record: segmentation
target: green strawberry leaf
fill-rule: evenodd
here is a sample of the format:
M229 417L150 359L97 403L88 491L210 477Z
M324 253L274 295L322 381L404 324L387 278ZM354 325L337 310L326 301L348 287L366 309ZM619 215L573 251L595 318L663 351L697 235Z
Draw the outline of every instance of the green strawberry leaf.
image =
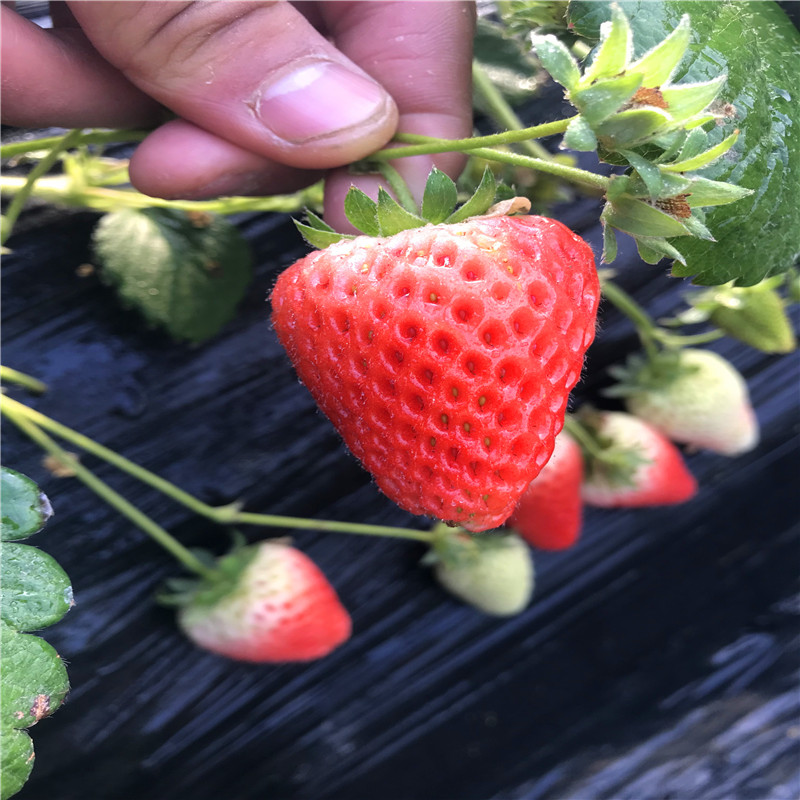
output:
M26 538L40 531L53 513L48 499L34 482L20 473L3 466L0 470L0 493L2 497L2 519L0 523L0 540L7 541Z
M231 319L251 280L251 259L246 242L236 228L224 219L207 215L194 215L171 209L148 208L139 210L128 209L105 215L95 229L94 246L104 277L116 290L123 302L137 309L149 323L162 327L176 339L202 342L212 337Z
M457 204L458 195L456 184L443 172L433 167L426 183L422 203L422 216L431 223L436 224L443 222L452 214Z
M20 633L3 623L0 627L0 646L2 650L2 693L0 697L0 729L16 728L21 729L29 727L55 711L61 704L68 691L69 685L65 666L55 650L46 642L37 636Z
M785 272L800 256L800 141L800 105L797 101L797 76L800 72L800 34L776 3L700 3L689 0L623 0L620 5L630 22L640 69L648 51L675 28L683 26L683 15L690 14L692 34L685 54L672 79L697 83L717 79L723 64L728 78L716 101L717 124L707 132L706 150L722 143L739 128L741 135L728 152L702 168L702 177L715 181L728 181L754 193L732 205L718 205L708 213L707 225L718 242L685 238L675 245L686 259L686 266L673 264L673 274L694 277L696 283L714 285L736 280L740 285L752 285L769 275ZM603 1L572 0L568 14L576 34L597 42L601 24L611 18L611 4ZM681 50L679 39L688 39L688 31L681 30L669 47L673 59ZM648 84L665 82L670 59L665 58L657 81L649 79Z
M6 800L19 792L27 780L32 770L35 758L32 740L28 734L23 731L3 726L0 730L0 753L2 753L2 770L0 770L0 800Z
M36 548L24 544L6 543L2 545L0 568L2 579L0 586L0 618L17 631L35 631L53 624L61 619L71 607L73 600L70 579L52 556Z
M68 679L63 663L54 649L40 638L20 632L42 628L59 620L73 604L69 577L49 555L33 547L9 541L38 533L52 513L47 499L36 484L24 475L2 467L3 543L0 547L0 709L0 747L2 751L2 770L0 774L0 798L11 797L25 784L33 765L33 746L30 737L16 729L27 728L57 709L68 691Z

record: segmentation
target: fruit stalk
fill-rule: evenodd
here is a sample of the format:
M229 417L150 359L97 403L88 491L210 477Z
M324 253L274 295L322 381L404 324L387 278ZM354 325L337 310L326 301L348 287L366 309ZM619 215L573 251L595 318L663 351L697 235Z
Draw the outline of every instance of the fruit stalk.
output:
M95 144L132 143L141 141L151 132L138 130L112 129L114 130L91 130L87 132L82 132L72 146ZM64 136L51 136L9 143L0 146L0 158L7 159L52 148L62 140Z
M408 145L404 147L387 147L369 156L369 160L385 161L395 158L445 152L469 152L476 148L491 146L512 144L563 133L575 117L568 118L517 130L511 130L501 133L462 139L444 139L417 134L405 133L396 133L394 141Z
M144 468L86 436L7 396L3 396L0 401L3 412L13 414L28 421L38 428L44 428L74 445L107 462L201 516L223 525L246 524L267 527L276 527L300 530L317 530L329 532L401 538L427 543L432 542L432 535L428 531L396 527L242 512L236 504L219 507L210 506L167 480Z
M35 394L44 394L48 389L47 385L41 381L29 375L5 366L0 365L0 380L11 382L22 387Z
M74 129L58 139L51 147L47 155L36 164L24 180L22 185L10 202L3 217L2 228L0 235L0 244L5 244L12 231L15 223L33 189L35 184L57 161L61 153L75 146L78 142L82 133L80 129Z
M473 61L472 69L473 85L486 104L492 117L500 126L513 131L520 131L525 129L526 127L477 61ZM520 143L523 149L531 156L546 160L551 160L552 156L540 143L532 139L526 139Z
M23 415L9 407L8 398L3 397L0 401L0 412L4 415L29 438L64 466L70 469L81 482L165 549L190 571L210 580L216 580L218 574L208 567L170 534L79 462L75 457L69 454L36 425Z
M601 290L604 298L610 302L634 324L647 356L651 360L657 357L659 350L658 345L674 349L709 343L723 337L724 333L718 330L713 329L703 333L686 335L672 333L657 325L639 304L635 302L631 296L620 287L608 279L603 279L601 283Z

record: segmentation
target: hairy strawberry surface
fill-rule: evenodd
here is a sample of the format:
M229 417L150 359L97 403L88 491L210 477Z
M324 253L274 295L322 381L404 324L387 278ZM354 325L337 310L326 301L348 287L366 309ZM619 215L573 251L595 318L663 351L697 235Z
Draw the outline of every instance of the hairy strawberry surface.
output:
M555 435L561 430L568 394L580 377L584 353L594 337L599 288L591 248L562 224L544 217L477 217L460 224L412 229L384 238L357 237L306 256L280 275L272 296L274 326L302 381L384 493L408 511L457 523L474 532L501 525L511 513L519 496L551 456Z

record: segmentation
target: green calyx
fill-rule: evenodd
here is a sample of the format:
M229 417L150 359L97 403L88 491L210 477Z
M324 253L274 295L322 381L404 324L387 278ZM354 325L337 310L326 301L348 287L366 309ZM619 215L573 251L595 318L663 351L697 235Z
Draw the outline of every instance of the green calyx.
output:
M656 355L637 353L630 355L624 364L611 366L608 372L617 382L603 392L607 397L628 397L646 391L656 391L667 387L689 372L695 372L697 368L686 363L681 349L668 348L660 351Z
M566 417L565 427L581 448L586 479L599 479L611 486L622 488L635 486L635 475L642 466L651 462L638 447L624 447L601 433L601 412L586 405L577 414Z
M230 594L240 585L241 577L257 554L257 548L253 546L245 546L242 539L237 534L230 552L216 559L209 551L197 549L191 551L211 571L210 575L201 578L193 577L170 578L165 583L165 590L158 595L157 601L165 606L178 607L189 605L211 607Z
M785 302L777 290L783 282L782 276L776 276L752 286L738 287L731 283L696 293L688 298L691 307L676 319L682 323L695 323L709 321L725 334L766 353L789 353L797 348L796 336L786 311Z
M411 209L411 202L406 197L404 204L399 203L383 187L379 189L377 202L353 185L347 193L344 203L346 216L353 226L366 235L376 237L390 236L405 230L418 228L430 224L452 224L486 213L492 206L498 193L498 183L492 171L487 167L475 192L460 207L457 186L443 171L433 168L428 177L420 208ZM306 223L294 222L299 231L312 246L322 249L338 241L356 238L352 235L339 233L312 212L306 211Z
M724 110L716 110L715 102L726 80L725 74L703 82L672 84L671 79L690 47L691 32L688 14L683 16L675 29L661 42L634 61L633 33L627 17L617 4L613 4L610 19L600 25L600 39L583 71L569 49L555 35L533 36L533 47L543 66L566 90L566 96L581 114L568 125L563 146L582 151L597 151L602 160L629 168L626 174L612 176L602 217L604 228L603 262L611 263L617 255L616 230L635 238L641 259L653 265L665 257L686 264L684 256L667 239L687 236L714 241L712 233L707 229L701 207L727 204L752 194L751 190L689 174L716 161L735 145L739 135L738 129L718 143L702 126L724 116Z

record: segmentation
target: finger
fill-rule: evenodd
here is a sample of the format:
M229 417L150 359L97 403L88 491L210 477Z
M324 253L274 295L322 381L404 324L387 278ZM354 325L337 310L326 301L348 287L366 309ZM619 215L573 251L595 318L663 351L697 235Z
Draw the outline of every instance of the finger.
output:
M2 123L24 127L82 127L86 126L127 127L153 124L163 115L159 105L136 88L100 56L77 29L45 31L4 6L0 10L0 72L2 76Z
M400 114L397 130L445 138L461 138L469 136L472 130L471 63L475 18L472 4L460 2L348 2L319 4L337 47L370 72L394 97ZM455 178L463 167L466 158L458 152L399 159L393 163L409 185L413 195L420 202L429 170L435 165ZM352 183L374 198L381 180L368 176L354 179L345 169L331 173L326 185L325 214L330 224L338 230L351 229L342 212L343 197Z
M397 120L395 104L383 88L321 36L296 9L286 2L74 2L69 5L95 47L136 85L187 120L244 149L276 161L303 168L317 169L349 163L381 147L393 134Z
M134 152L129 168L131 181L138 190L148 195L172 199L201 199L233 195L269 195L293 192L318 180L322 176L321 172L297 169L270 160L238 147L184 120L174 120L163 125L145 139Z

